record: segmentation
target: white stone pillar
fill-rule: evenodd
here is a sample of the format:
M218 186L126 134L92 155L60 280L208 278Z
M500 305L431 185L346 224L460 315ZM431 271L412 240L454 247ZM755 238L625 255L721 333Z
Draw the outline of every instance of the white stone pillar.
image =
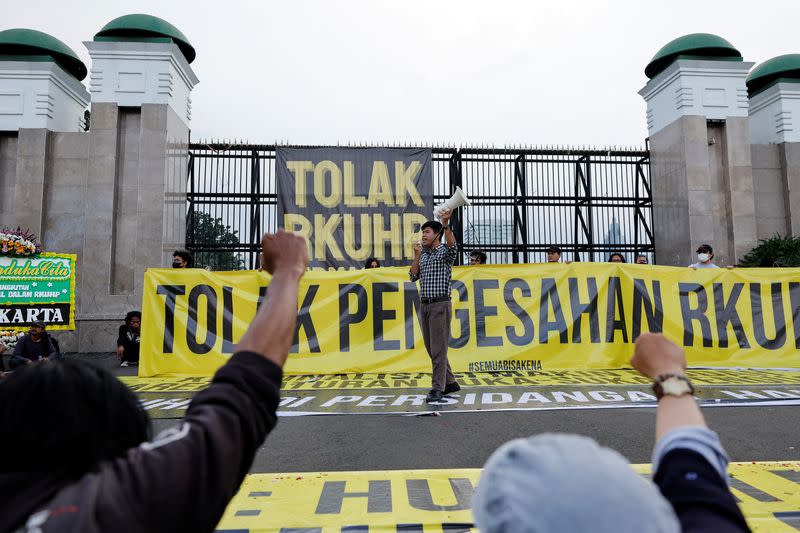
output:
M750 94L749 135L753 153L761 155L759 161L776 160L774 165L760 164L757 170L758 174L756 193L757 203L757 216L760 238L768 238L777 233L783 235L800 235L800 54L787 54L770 59L758 65L750 74L747 81Z
M746 62L692 59L677 59L649 81L638 93L647 101L647 119L648 131L651 136L682 117L691 116L700 116L708 120L725 120L733 117L748 118L748 102L746 82L747 73L754 63Z
M693 34L676 39L661 49L647 67L646 73L651 79L638 93L647 101L647 121L650 139L656 256L659 264L686 265L694 262L694 251L700 243L713 245L718 264L735 264L756 242L756 229L752 171L748 138L748 105L746 76L753 63L746 62L732 45L720 37L708 34Z
M84 113L89 103L89 95L81 82L86 74L86 69L75 53L59 40L45 33L28 29L12 29L0 32L0 112L0 131L17 131L21 129L44 129L57 132L75 132L84 130Z
M90 76L90 88L92 103L114 103L122 107L140 107L145 104L167 104L188 127L191 121L191 91L198 82L196 75L177 45L171 42L105 41L90 41L84 43L89 51L92 61Z
M144 273L147 268L168 266L173 250L185 247L186 187L188 171L188 145L191 114L191 90L199 81L190 66L195 51L178 29L162 19L146 15L126 15L110 22L90 41L85 43L91 57L90 86L92 111L88 150L88 183L93 193L86 199L84 217L87 222L83 250L85 260L79 282L82 295L77 317L79 350L83 352L101 351L127 310L141 309Z

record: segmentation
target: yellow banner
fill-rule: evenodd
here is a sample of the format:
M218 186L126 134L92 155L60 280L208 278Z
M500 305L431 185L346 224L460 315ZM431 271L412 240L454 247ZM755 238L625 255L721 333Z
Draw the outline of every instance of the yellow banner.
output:
M628 366L635 340L642 331L662 332L685 348L690 366L777 368L800 368L800 269L692 269L655 266L577 263L569 265L498 265L454 268L453 309L449 358L455 372L529 371L573 369L614 369ZM421 372L431 370L418 322L419 300L417 285L408 281L407 268L384 268L358 271L308 272L301 282L296 336L286 371L291 374L329 374L355 372ZM138 375L210 375L229 357L261 304L268 298L269 274L252 271L214 273L199 269L151 269L146 272L143 305L142 357Z
M238 493L229 504L217 530L257 533L300 531L327 533L350 531L368 531L457 532L479 531L472 526L471 498L481 473L480 469L451 469L447 470L428 470L255 474L248 475ZM754 532L775 533L798 531L792 526L800 504L800 462L754 462L750 463L730 463L729 468L729 482L733 496L737 501L749 525ZM636 472L647 478L650 474L650 465L631 465Z

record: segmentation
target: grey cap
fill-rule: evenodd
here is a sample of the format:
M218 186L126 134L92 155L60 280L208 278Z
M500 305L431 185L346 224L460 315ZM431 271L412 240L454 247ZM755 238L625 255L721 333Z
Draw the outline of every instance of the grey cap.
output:
M487 462L472 501L475 524L482 533L606 532L627 533L680 533L680 525L671 505L661 494L654 484L635 473L628 462L616 451L600 446L593 440L584 436L561 434L544 434L524 439L517 439L507 443L494 452Z

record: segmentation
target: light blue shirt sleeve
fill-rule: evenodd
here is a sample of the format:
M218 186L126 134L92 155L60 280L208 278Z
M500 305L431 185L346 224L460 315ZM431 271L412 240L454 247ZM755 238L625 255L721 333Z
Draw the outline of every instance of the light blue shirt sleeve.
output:
M705 458L707 462L715 468L727 485L728 484L727 467L729 460L716 432L701 426L683 426L672 430L662 437L656 444L653 450L652 456L653 474L657 472L660 463L666 454L675 449L684 449L696 452Z

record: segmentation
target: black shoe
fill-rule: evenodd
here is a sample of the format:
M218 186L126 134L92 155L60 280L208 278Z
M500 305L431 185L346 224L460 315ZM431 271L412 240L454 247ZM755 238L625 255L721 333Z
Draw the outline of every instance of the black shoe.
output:
M461 389L460 385L456 382L454 381L453 383L447 384L444 390L443 394L446 395L460 391Z
M426 397L426 403L437 402L443 399L443 392L435 389L432 389L428 394Z

